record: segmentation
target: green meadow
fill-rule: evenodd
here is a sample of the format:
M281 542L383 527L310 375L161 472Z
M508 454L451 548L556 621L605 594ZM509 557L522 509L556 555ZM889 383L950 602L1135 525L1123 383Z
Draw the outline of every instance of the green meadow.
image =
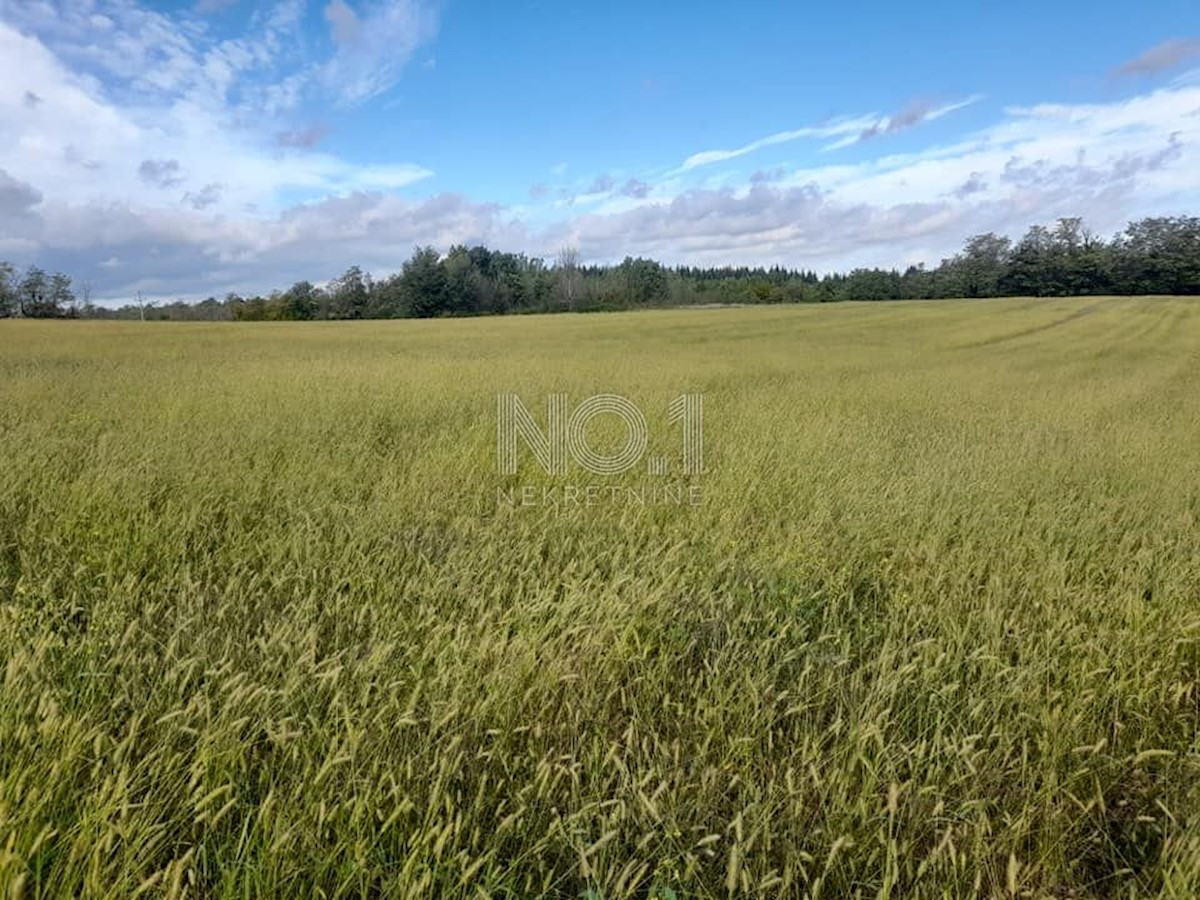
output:
M726 898L1198 897L1200 882L1200 301L1146 297L919 302L347 323L0 322L0 892L12 897ZM550 395L622 394L646 414L647 457L624 474L546 473L522 442L516 475L497 471L497 394L514 393L543 428ZM668 404L680 395L703 395L704 473L649 473L647 460L681 452ZM606 415L588 433L598 451L622 444L620 422Z

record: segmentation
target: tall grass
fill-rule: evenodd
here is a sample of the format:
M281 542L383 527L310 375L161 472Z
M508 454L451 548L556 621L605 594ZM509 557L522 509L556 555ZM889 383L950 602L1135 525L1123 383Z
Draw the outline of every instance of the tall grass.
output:
M10 896L169 897L1194 897L1200 894L1200 305L1155 298L909 304L371 324L191 325L3 322L0 331L0 882ZM526 459L519 477L494 472L496 392L517 392L540 416L547 393L622 393L650 412L684 391L705 394L708 467L699 506L511 507L496 499L499 487L559 484Z

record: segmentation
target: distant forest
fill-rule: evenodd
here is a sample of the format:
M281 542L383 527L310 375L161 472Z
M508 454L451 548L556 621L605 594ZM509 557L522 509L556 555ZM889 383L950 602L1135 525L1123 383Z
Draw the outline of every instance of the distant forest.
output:
M77 290L69 276L31 267L23 273L0 261L0 317L189 320L339 320L605 310L719 304L763 304L1023 296L1048 297L1106 294L1200 294L1200 217L1161 217L1138 220L1107 242L1089 230L1079 218L1062 218L1052 227L1034 226L1017 242L990 232L969 238L960 252L931 269L919 264L904 271L873 268L826 275L780 267L669 268L651 260L631 257L614 266L583 265L576 250L564 249L554 261L475 247L455 246L445 255L430 247L418 248L397 274L376 280L355 265L322 287L304 280L265 296L228 295L195 303L129 304L114 310L93 304L88 287Z

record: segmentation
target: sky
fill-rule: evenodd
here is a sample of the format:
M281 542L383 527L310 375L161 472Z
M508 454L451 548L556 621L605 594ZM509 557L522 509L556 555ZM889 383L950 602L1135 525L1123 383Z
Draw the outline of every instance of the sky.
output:
M968 3L955 0L820 3L611 0L597 4L515 0L186 0L0 0L0 260L66 272L98 302L265 292L306 278L320 284L356 264L380 277L397 271L417 245L477 244L552 259L561 247L575 246L585 262L604 263L642 255L673 265L779 265L824 271L937 262L973 234L992 231L1018 238L1029 225L1077 215L1106 237L1141 215L1200 215L1200 8L1194 0Z

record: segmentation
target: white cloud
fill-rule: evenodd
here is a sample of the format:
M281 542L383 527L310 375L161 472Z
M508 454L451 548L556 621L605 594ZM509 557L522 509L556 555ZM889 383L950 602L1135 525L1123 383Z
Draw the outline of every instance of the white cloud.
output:
M924 102L916 102L896 114L880 118L857 134L852 134L828 145L823 149L830 150L840 149L883 135L892 134L912 128L924 123L937 120L953 112L963 109L976 103L983 99L982 95L974 95L963 100L939 106L932 106Z
M1193 210L1200 197L1200 117L1188 113L1200 108L1200 86L1179 85L1109 104L1050 104L1006 110L1000 121L955 143L914 153L889 155L862 162L773 172L772 179L750 177L750 184L721 185L722 179L654 194L644 201L603 209L562 226L589 259L618 259L627 253L654 253L671 262L793 264L827 269L863 265L895 265L918 260L934 263L955 250L967 235L992 229L1015 235L1030 224L1067 215L1082 215L1101 231L1117 230L1133 216Z
M979 101L983 96L975 95L962 101L937 107L931 107L923 103L917 103L890 117L880 117L875 114L840 118L824 124L775 133L734 149L700 151L688 157L676 171L681 172L732 160L772 146L811 138L839 138L824 149L840 149L881 134L892 133L913 127L923 122L935 120Z
M387 0L364 6L358 13L342 0L332 0L324 10L337 48L335 55L320 69L323 82L346 103L360 103L391 89L417 50L436 37L438 22L434 8L423 0Z
M205 57L201 72L184 78L190 84L161 102L136 96L118 104L100 81L67 67L43 42L0 22L0 54L18 75L0 84L0 141L6 148L2 163L13 176L53 192L55 199L92 203L115 195L134 203L158 204L162 188L182 187L198 195L208 185L223 184L220 201L208 205L226 214L253 205L268 212L279 209L284 196L317 196L348 191L398 189L432 175L427 168L409 163L361 166L312 149L306 132L291 132L293 146L282 148L269 123L239 126L240 109L223 101L229 71L245 64L229 47ZM27 103L26 94L34 92L40 100L35 104Z
M681 172L730 160L747 155L770 146L786 143L806 138L826 138L849 134L859 133L875 124L876 118L871 116L863 117L859 117L839 119L825 125L807 127L776 133L754 141L736 149L702 151L689 156L679 168Z
M331 0L324 9L334 43L333 53L322 59L303 32L307 0L279 0L257 7L245 35L232 39L216 39L203 18L159 12L130 0L43 0L33 4L0 4L0 19L50 44L61 61L73 71L94 77L120 102L172 101L181 97L208 108L229 107L246 119L287 112L305 98L328 97L346 104L358 103L393 87L416 50L437 36L437 13L431 0L376 0L353 7L344 0ZM215 12L211 3L199 11Z
M496 205L474 203L458 195L440 195L417 202L387 194L359 192L296 206L272 217L215 215L194 209L194 204L149 208L119 202L76 204L44 201L37 211L36 225L40 240L40 259L52 268L66 271L95 286L97 299L128 299L139 290L152 299L199 298L231 292L264 292L304 279L322 281L341 272L354 262L379 275L397 269L415 245L431 243L444 248L456 243L481 243L514 249L528 245L531 237ZM4 216L0 210L0 250L4 249ZM3 182L0 178L0 202L3 197Z

